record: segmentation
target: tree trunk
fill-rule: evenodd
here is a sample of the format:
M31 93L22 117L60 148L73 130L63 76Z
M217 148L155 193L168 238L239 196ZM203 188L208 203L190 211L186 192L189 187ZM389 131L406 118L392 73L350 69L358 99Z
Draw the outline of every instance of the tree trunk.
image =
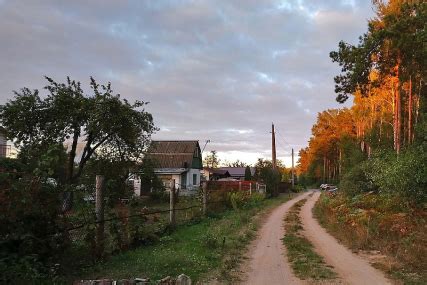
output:
M401 134L400 128L401 130L400 117L401 109L400 102L400 98L399 85L398 80L396 80L397 84L393 84L393 94L394 92L393 101L393 120L394 140L394 148L397 154L401 153L400 152L400 132Z
M396 153L398 154L400 153L401 143L401 106L400 85L399 73L400 63L400 57L399 57L397 66L396 67L396 87L395 91L396 101Z
M396 94L396 100L397 118L397 128L396 137L397 141L396 146L396 153L398 154L400 153L401 143L401 98L400 93L399 82L397 87Z
M77 145L78 143L78 139L80 135L80 128L76 128L74 132L72 145L71 148L68 158L68 163L66 171L66 179L67 183L70 183L72 180L74 173L74 162L76 154Z
M410 77L409 84L409 89L408 108L408 144L411 144L412 142L412 99L412 77Z
M414 124L417 125L418 121L419 112L420 102L421 93L422 85L422 80L420 79L418 94L419 95L416 95L414 99L415 107L415 113ZM415 131L413 131L412 136L412 140L414 140L415 136Z
M326 183L326 155L324 155L323 164L323 182Z

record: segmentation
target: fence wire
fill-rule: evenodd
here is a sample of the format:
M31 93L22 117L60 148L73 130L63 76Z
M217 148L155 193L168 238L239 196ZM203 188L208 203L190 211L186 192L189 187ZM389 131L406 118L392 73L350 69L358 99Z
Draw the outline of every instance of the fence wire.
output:
M51 232L39 236L49 243L59 240L65 246L69 246L78 259L85 260L97 259L101 255L97 252L100 242L103 244L102 256L114 254L140 245L149 244L158 240L171 229L170 213L174 212L175 221L174 226L197 222L205 215L204 209L207 208L208 213L218 214L230 207L230 193L240 192L245 197L256 191L252 186L233 184L229 183L226 187L212 187L207 189L205 208L203 204L203 196L201 191L192 191L193 196L177 196L173 211L171 210L169 197L159 201L154 201L148 197L141 197L124 200L106 198L104 216L102 220L97 219L95 211L95 199L88 192L80 189L70 193L56 193L48 199L41 192L37 200L32 200L32 204L37 205L37 211L47 211L46 209L56 209L61 214L54 216L43 216L43 217L55 219L55 224L60 226ZM99 240L98 229L102 226L102 240ZM48 202L50 205L40 206Z

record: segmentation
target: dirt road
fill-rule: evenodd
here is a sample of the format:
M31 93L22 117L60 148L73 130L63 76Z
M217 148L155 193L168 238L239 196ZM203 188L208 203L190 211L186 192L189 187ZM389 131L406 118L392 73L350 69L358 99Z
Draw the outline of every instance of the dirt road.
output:
M321 194L317 191L307 202L302 208L301 213L301 217L306 236L314 246L317 252L324 257L326 263L332 265L345 284L392 284L384 276L384 274L370 265L369 262L354 254L348 249L337 242L337 240L327 233L325 229L321 227L312 215L312 208Z
M258 234L258 238L254 241L247 268L248 268L244 275L242 283L255 285L266 284L272 285L285 284L300 284L300 281L294 276L285 256L285 249L281 239L283 238L284 234L283 220L286 213L292 205L298 201L307 197L311 193L305 193L283 204L275 209L270 215L259 231Z

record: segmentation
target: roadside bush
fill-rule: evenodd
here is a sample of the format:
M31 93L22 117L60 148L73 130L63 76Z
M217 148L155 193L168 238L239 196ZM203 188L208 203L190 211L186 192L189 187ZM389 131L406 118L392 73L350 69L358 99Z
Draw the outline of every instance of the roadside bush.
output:
M200 239L201 243L208 248L213 249L215 249L219 247L221 238L220 239L217 235L207 232L209 233L204 234Z
M247 193L240 191L242 192L231 192L227 194L228 198L227 200L229 204L234 210L236 210L243 207L247 198Z
M418 204L422 204L427 202L427 150L421 146L417 146L410 149L403 151L399 156L392 152L383 152L377 153L375 157L370 163L372 171L368 175L371 180L377 185L381 191L398 194L398 193L412 201Z
M11 281L20 283L26 280L34 280L47 278L51 279L56 272L58 262L62 253L69 246L69 240L62 230L61 219L59 219L60 209L59 193L53 187L33 179L21 179L18 184L15 182L10 189L2 189L0 197L0 271L3 273L1 277L0 282L10 283Z
M0 283L24 283L30 280L54 279L59 268L61 257L69 247L70 240L63 230L65 226L61 211L62 202L60 198L64 190L56 183L52 183L49 179L56 181L52 177L58 178L53 170L60 159L62 152L57 156L57 148L53 148L48 153L40 157L35 169L31 169L28 165L19 160L13 159L0 159L0 268Z
M265 198L265 194L256 192L254 194L253 192L251 196L250 194L248 201L246 203L245 207L249 208L254 207L260 206L262 202Z
M302 192L306 189L301 185L294 185L291 189L292 192L297 193Z
M339 189L348 195L353 196L362 193L372 191L377 191L378 189L369 176L370 166L366 161L362 163L358 164L348 171L344 175L339 185Z
M320 223L331 233L350 248L367 250L376 249L388 255L409 270L425 276L427 247L424 241L427 237L425 229L427 220L425 212L410 206L401 195L386 193L359 194L352 197L342 194L332 197L322 194L313 211ZM388 269L392 274L403 269L398 265L390 264ZM415 280L419 275L414 274ZM426 284L421 282L412 284Z

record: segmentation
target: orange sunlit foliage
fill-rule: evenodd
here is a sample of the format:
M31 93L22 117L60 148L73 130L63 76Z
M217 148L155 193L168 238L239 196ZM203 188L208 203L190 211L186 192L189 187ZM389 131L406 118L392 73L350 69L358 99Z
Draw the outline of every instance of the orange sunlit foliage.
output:
M387 1L377 0L373 1L377 16L369 21L368 32L360 38L360 43L355 46L340 42L338 52L331 52L331 58L342 66L342 73L335 77L337 97L338 102L346 102L349 93L353 95L353 106L349 108L328 110L318 114L317 121L313 127L308 147L299 151L298 174L303 175L309 173L316 182L338 181L342 171L343 161L355 154L354 149L360 150L361 154L369 158L374 148L394 149L398 156L401 149L407 147L413 143L416 137L416 126L419 120L420 102L425 92L426 72L425 50L420 47L425 43L425 24L427 13L427 4L423 1L393 0Z

